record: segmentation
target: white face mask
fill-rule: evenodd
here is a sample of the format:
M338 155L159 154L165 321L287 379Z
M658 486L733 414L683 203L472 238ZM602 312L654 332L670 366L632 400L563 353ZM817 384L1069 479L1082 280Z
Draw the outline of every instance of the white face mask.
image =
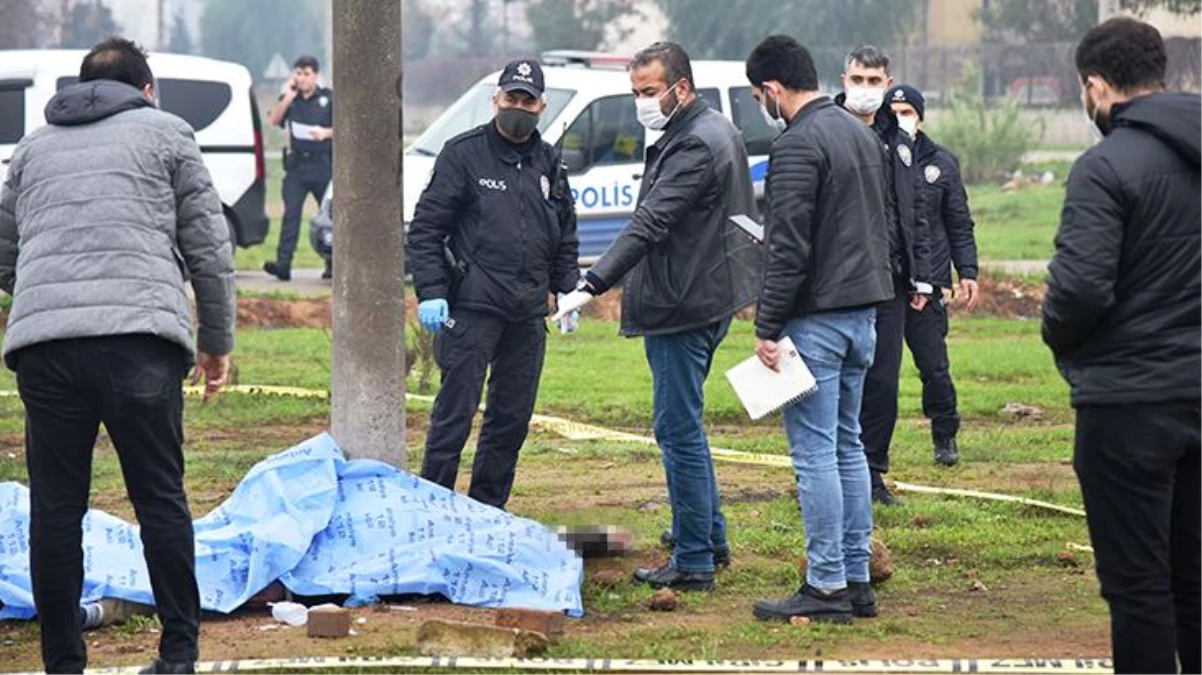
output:
M660 104L661 100L674 89L670 88L656 98L639 98L635 99L636 109L636 116L639 122L648 129L657 131L666 128L671 118L680 107L679 102L670 114L664 116Z
M780 106L779 97L774 96L776 118L769 113L764 103L762 103L758 106L765 122L769 128L779 133L784 131L787 127L787 122L783 117ZM764 89L765 96L768 92L767 89Z
M882 105L884 99L885 89L870 87L847 87L846 92L846 98L845 103L848 109L857 114L864 115L875 113Z
M1099 106L1095 105L1091 113L1088 98L1086 92L1089 86L1087 82L1082 94L1082 104L1083 110L1092 138L1093 144L1100 142L1105 136L1098 122Z
M916 138L919 121L916 116L908 116L904 117L900 116L897 118L899 127L912 139Z

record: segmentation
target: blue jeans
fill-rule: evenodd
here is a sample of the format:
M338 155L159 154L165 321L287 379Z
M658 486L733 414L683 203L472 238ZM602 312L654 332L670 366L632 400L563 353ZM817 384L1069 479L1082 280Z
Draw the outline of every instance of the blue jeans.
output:
M703 421L703 387L717 349L729 329L730 318L702 328L674 334L644 336L645 351L653 379L655 436L661 449L672 514L672 532L675 538L673 562L677 569L687 572L712 572L714 552L728 549L725 520L720 510L720 500L715 473Z
M873 361L875 348L875 307L814 314L789 321L785 329L818 382L818 391L783 411L783 422L798 483L800 505L806 532L807 584L827 592L844 588L848 582L869 582L870 537L873 528L870 479L861 439L859 417L866 373Z

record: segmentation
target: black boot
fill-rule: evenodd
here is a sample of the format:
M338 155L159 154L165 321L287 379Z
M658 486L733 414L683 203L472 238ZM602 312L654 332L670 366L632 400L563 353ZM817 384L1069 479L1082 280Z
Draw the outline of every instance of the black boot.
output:
M866 582L848 582L848 592L854 616L858 618L865 618L876 617L878 613L875 601L875 595L870 583Z
M156 658L149 666L139 671L139 673L146 674L188 674L195 673L195 662L172 662L164 660L160 658Z
M955 465L959 462L958 447L955 438L934 439L934 460L937 464L950 467Z
M290 281L291 279L290 265L283 264L276 262L265 262L263 268L265 272L276 277L281 281Z
M846 588L827 594L823 593L805 583L795 594L787 598L776 600L762 600L754 604L753 613L756 619L786 621L795 616L802 616L816 622L823 622L849 624L853 622L853 607L850 601L850 594Z
M332 261L326 261L325 266L321 275L322 280L332 280Z
M880 473L871 472L871 482L872 486L871 493L871 498L873 502L878 503L884 506L895 506L901 503L886 486Z
M709 591L713 589L714 576L713 572L686 572L676 569L673 564L670 562L656 569L640 568L635 571L633 576L635 583L644 583L658 589L666 587L681 591Z

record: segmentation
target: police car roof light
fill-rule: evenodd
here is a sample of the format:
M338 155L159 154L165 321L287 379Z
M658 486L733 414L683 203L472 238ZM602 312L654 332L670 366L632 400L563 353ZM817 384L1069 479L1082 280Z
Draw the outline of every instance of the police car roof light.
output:
M579 50L551 50L542 52L540 59L545 65L564 66L575 65L573 66L616 68L625 69L631 59L627 55Z

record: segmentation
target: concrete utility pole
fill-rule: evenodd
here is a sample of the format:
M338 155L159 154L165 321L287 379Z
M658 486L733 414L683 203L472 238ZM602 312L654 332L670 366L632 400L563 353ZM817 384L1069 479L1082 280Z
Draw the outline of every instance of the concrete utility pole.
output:
M339 0L333 3L333 83L335 103L333 182L336 197L334 239L332 394L332 435L349 456L382 460L400 467L405 461L405 313L401 209L400 118L401 94L398 89L401 60L400 2L373 0Z

